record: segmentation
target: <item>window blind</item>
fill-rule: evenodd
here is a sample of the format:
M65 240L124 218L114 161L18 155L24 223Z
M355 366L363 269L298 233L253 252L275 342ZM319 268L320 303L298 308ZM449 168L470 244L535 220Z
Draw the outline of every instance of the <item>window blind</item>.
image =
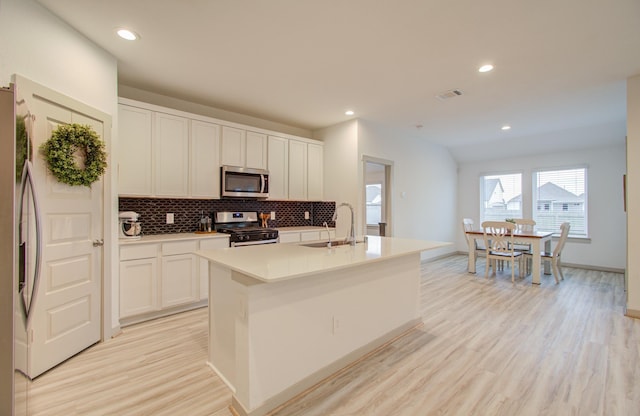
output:
M533 175L534 182L533 191L533 216L536 223L536 230L547 231L560 234L560 225L564 222L571 223L570 235L587 237L587 230L587 172L587 168L572 168L570 169L546 170L535 171Z

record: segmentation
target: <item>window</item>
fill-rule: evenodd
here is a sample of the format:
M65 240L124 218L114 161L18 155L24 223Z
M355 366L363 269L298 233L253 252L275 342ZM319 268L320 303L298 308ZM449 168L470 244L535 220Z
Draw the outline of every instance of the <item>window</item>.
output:
M548 170L533 172L533 187L534 193L533 198L535 210L532 216L536 222L536 228L540 231L548 231L559 234L561 224L568 221L571 225L570 232L572 236L587 237L587 199L586 186L587 172L586 168L577 168L573 169Z
M480 181L481 208L480 217L481 222L486 221L503 221L509 218L522 218L522 173L515 173L513 174L505 174L481 176Z
M366 221L367 225L375 225L377 226L380 221L381 223L382 213L382 184L366 184Z

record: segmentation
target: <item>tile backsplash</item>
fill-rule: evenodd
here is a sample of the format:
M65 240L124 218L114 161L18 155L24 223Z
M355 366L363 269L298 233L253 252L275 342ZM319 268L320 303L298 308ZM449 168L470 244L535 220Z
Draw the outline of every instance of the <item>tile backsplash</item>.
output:
M210 217L212 212L221 211L254 211L268 213L275 211L276 215L276 220L269 220L269 227L316 226L322 226L325 221L333 227L332 217L336 206L335 202L279 201L245 200L228 199L212 200L183 199L139 198L128 198L121 197L119 201L119 211L136 211L140 216L143 233L148 235L189 232L196 231L202 212ZM174 224L166 224L166 213L174 213ZM304 216L305 211L310 212L310 219L305 221Z

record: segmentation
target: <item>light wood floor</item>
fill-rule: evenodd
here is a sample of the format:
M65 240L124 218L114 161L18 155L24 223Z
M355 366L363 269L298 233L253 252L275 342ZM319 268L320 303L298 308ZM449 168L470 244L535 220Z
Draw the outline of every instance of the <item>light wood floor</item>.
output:
M467 274L465 256L454 256L423 265L422 308L424 327L382 349L307 395L292 402L277 412L276 416L451 415L640 415L640 320L623 317L623 275L565 268L565 280L556 286L552 276L543 276L541 286L532 286L530 277L511 283L509 269L494 278ZM231 395L223 384L205 365L207 346L207 321L206 308L126 328L119 337L89 349L32 382L31 415L202 415L231 416L228 407ZM483 260L478 261L478 270L483 270Z

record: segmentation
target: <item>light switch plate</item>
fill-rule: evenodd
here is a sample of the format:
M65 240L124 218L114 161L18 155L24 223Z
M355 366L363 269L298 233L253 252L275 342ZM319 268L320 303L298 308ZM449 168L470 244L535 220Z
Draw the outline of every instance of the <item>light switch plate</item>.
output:
M275 211L271 211L270 219L273 220L277 219L276 218L276 213Z
M174 224L174 213L167 213L166 216L166 224Z
M310 217L309 212L307 211L305 211L304 216L305 220L308 220Z

